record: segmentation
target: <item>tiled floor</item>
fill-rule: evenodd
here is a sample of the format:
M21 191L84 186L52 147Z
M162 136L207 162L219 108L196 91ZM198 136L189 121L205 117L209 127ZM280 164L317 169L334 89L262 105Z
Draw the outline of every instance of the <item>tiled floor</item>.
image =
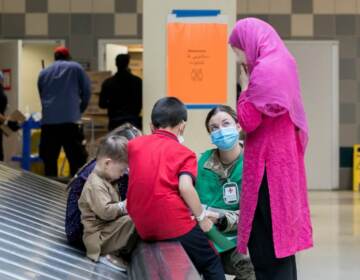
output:
M313 249L300 253L297 257L299 279L304 280L356 280L360 279L360 194L349 192L311 192L310 195L315 245Z
M299 280L360 280L360 193L354 193L350 192L310 192L309 196L310 198L315 246L314 248L303 252L297 255L298 275ZM233 279L231 276L226 279Z

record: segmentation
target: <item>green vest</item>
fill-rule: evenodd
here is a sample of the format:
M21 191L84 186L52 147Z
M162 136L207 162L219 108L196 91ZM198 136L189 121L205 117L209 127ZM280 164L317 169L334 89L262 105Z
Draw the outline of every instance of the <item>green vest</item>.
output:
M242 174L243 166L243 154L240 155L239 158L233 167L230 174L226 179L221 177L216 173L208 168L204 166L207 161L216 150L217 149L213 149L207 151L202 154L198 162L198 174L195 187L198 193L201 203L209 207L221 209L234 211L239 210L239 203L228 205L230 204L226 204L223 198L223 185L227 182L233 182L237 184L238 188L239 198L241 191ZM236 244L237 240L237 232L230 232L225 234L221 233L226 239L231 240ZM221 253L224 251L215 241L213 243L218 252Z
M198 162L198 174L196 184L196 189L200 198L201 203L209 207L218 208L226 210L230 210L234 211L239 210L239 203L229 205L224 202L223 195L223 185L228 181L236 183L238 186L239 195L241 192L241 187L243 164L243 155L241 154L235 165L232 170L229 177L226 179L221 178L220 176L213 171L203 166L210 157L215 150L216 149L212 149L207 151L202 154Z

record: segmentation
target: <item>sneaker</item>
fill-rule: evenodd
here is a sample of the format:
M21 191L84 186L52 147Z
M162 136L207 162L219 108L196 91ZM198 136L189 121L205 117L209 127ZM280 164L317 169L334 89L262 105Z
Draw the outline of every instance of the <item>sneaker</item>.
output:
M126 272L127 270L127 264L122 258L112 255L108 254L105 256L100 256L99 261L101 263L111 267L122 272Z

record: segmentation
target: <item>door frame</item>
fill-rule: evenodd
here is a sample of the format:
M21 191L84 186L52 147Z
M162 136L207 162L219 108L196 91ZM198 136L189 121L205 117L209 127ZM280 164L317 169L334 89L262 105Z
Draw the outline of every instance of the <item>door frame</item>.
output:
M141 39L99 39L98 42L98 71L105 71L106 51L106 45L109 44L129 45L136 44L143 44L143 40Z
M16 81L11 81L17 83L18 94L20 94L21 91L22 93L22 84L20 83L22 74L21 66L22 56L22 47L24 43L29 44L57 44L61 45L66 46L66 40L64 39L0 39L0 44L2 43L17 42L18 48L18 62L17 66L18 72L18 80ZM18 108L19 106L19 98L17 97L16 107Z

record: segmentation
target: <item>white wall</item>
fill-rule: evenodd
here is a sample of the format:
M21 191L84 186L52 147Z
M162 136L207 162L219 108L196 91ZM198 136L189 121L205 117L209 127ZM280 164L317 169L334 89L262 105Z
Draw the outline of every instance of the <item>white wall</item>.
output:
M32 113L37 112L41 112L41 105L38 91L37 86L37 82L39 74L42 69L42 59L45 63L45 67L47 67L54 61L53 52L57 44L31 43L23 43L22 51L21 70L21 75L20 82L22 86L20 91L19 100L19 108L23 113L27 112Z
M185 0L152 0L143 2L143 20L144 68L143 95L143 126L146 133L149 133L150 116L152 107L159 98L166 96L166 30L167 18L173 9L220 9L222 14L227 15L229 20L228 33L230 33L236 21L236 0L205 0L201 1ZM189 118L185 132L185 144L198 153L202 152L207 148L211 146L209 138L204 126L204 122L206 115L209 110L189 110ZM228 104L234 107L236 96L236 77L235 58L229 47L228 56Z
M18 85L19 70L18 66L19 64L20 46L20 42L16 41L11 41L13 42L8 42L0 43L0 69L11 69L11 90L6 91L8 98L8 108L11 110L18 108L18 99L19 83Z

